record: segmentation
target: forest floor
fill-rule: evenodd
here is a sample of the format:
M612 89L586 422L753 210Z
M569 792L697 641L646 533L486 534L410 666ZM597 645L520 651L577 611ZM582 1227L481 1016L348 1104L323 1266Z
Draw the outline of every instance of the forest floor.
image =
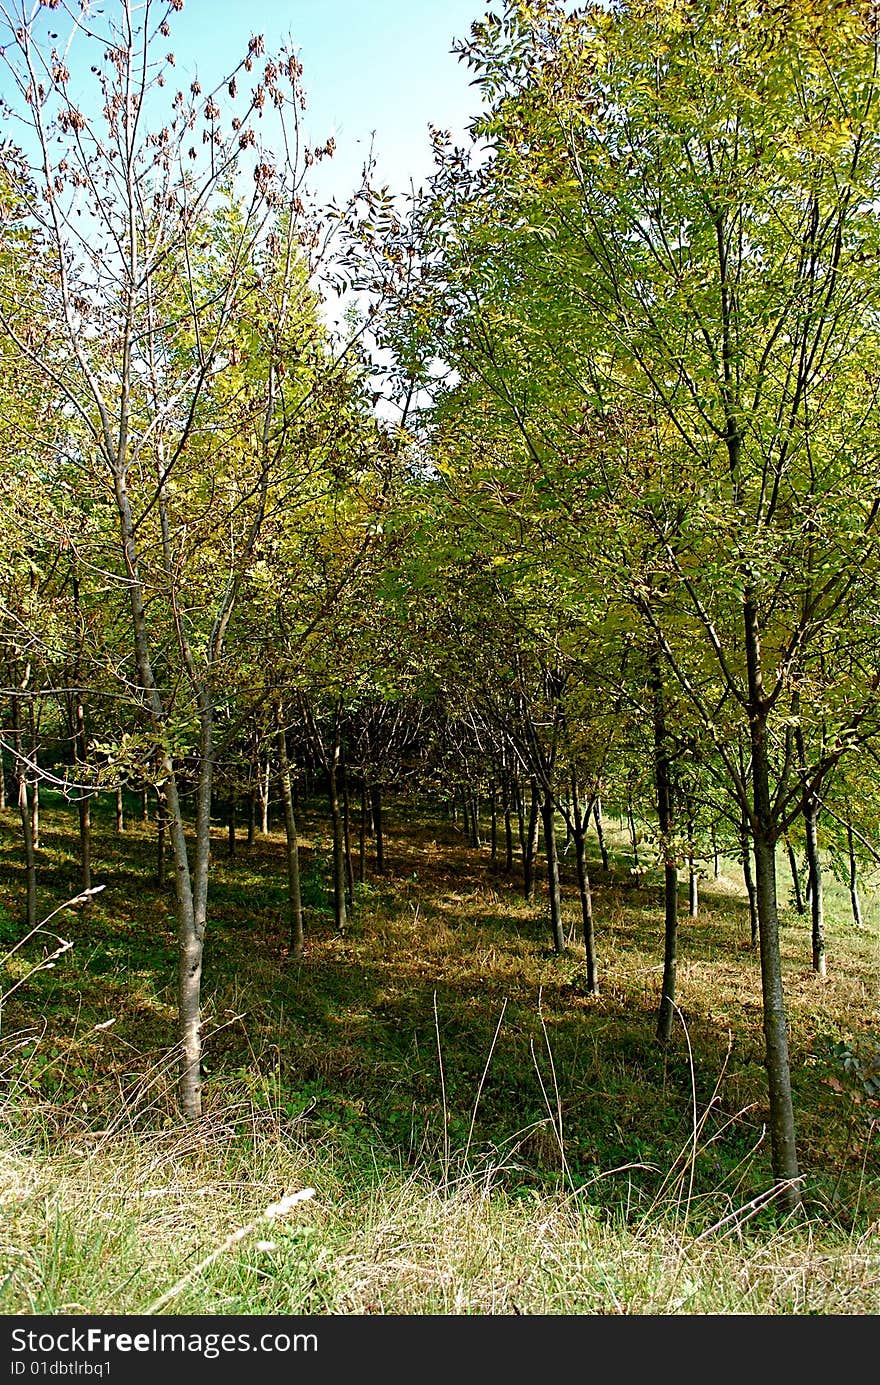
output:
M456 826L402 801L389 807L385 875L368 868L345 932L335 929L327 884L327 831L315 808L301 813L306 945L301 964L289 959L282 833L238 841L234 858L217 826L204 972L205 1116L200 1126L181 1127L175 1104L176 949L172 885L155 885L155 825L131 818L120 835L106 806L95 813L94 882L105 886L86 909L64 909L3 962L0 1097L0 1313L876 1313L880 1308L880 1111L871 1083L878 1070L878 900L866 899L864 931L853 929L845 893L828 883L828 977L811 971L808 923L786 905L782 935L798 1145L805 1182L805 1214L789 1219L772 1193L758 957L750 946L747 902L733 862L703 881L698 919L681 921L677 1024L665 1052L653 1040L662 964L662 885L657 872L634 873L621 834L606 873L592 860L600 992L586 993L573 860L563 859L569 949L559 958L551 949L543 880L532 903L523 900L519 876L493 868L488 847L470 849ZM38 876L41 918L78 892L75 816L50 798L44 802ZM0 958L20 940L24 880L15 815L5 812L0 833ZM297 1187L315 1190L283 1219L266 1221L264 1208ZM73 944L47 968L57 937Z

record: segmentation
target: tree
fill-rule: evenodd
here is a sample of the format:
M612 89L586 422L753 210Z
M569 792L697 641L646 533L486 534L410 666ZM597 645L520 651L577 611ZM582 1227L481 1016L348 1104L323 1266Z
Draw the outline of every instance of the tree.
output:
M23 224L45 249L47 268L39 287L52 337L32 343L15 312L4 309L0 325L10 346L64 402L66 456L85 495L97 492L113 517L116 550L104 578L126 619L133 654L118 667L121 684L154 742L174 860L178 934L182 1112L189 1119L201 1114L201 970L207 917L211 804L217 708L225 699L230 626L269 506L283 495L290 436L308 404L317 363L335 371L309 285L308 255L321 248L320 235L304 204L304 167L333 148L305 151L298 130L301 66L292 52L262 61L263 40L254 36L240 66L206 95L197 79L162 105L162 89L173 82L174 54L163 55L172 13L183 0L134 6L122 0L112 20L80 12L66 48L56 46L45 7L2 10L2 57L33 185ZM92 57L99 102L74 99L80 68L71 75L65 54L84 46ZM282 157L271 156L255 136L264 109L271 114ZM183 789L191 775L196 805L195 839L191 851L185 832Z
M438 140L439 166L426 216L434 258L426 257L427 291L413 317L416 332L438 321L443 358L464 378L478 377L495 396L544 481L542 498L592 570L598 565L620 607L634 612L713 752L706 761L744 814L754 852L773 1166L787 1204L797 1205L800 1192L778 932L774 846L840 758L877 731L876 598L878 496L870 421L876 407L877 225L871 213L878 184L877 19L874 5L832 6L801 0L733 6L722 0L595 6L569 13L564 5L538 0L488 15L460 46L489 107L472 128L484 151L478 161ZM801 725L806 749L797 773L792 731Z

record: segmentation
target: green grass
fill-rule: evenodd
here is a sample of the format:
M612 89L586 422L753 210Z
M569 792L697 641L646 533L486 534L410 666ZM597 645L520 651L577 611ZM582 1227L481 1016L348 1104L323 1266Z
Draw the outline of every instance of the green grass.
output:
M229 856L218 828L205 966L206 1114L200 1127L180 1128L174 1096L176 957L172 894L155 886L153 828L136 820L117 838L109 809L96 812L94 880L107 886L86 911L66 910L49 927L74 945L51 968L33 971L58 943L40 934L6 961L2 990L27 977L4 1005L2 1024L0 1311L10 1313L121 1312L232 1313L877 1312L878 1106L867 1083L877 1024L876 898L865 898L867 931L854 933L845 894L828 878L828 978L811 973L807 925L788 911L782 937L806 1215L794 1224L771 1196L758 962L748 945L748 912L735 866L704 882L699 920L682 922L677 1031L667 1053L652 1041L663 941L657 875L630 876L624 840L608 878L594 864L601 993L586 995L570 862L564 861L569 952L553 956L542 896L531 905L447 824L400 806L392 817L388 876L368 878L343 936L327 910L325 829L319 817L302 812L307 951L299 967L288 959L282 838L275 833ZM46 796L39 860L42 914L77 892L74 816ZM0 838L0 930L21 937L22 874L14 818L7 813ZM265 1207L299 1186L316 1195L271 1225L260 1219Z

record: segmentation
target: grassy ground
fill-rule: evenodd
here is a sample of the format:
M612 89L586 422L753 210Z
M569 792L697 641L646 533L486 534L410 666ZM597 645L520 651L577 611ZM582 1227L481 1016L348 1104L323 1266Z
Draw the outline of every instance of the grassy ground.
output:
M828 885L828 978L811 973L807 926L788 908L782 935L800 1154L806 1178L806 1217L786 1222L771 1194L759 976L739 874L730 862L704 884L699 920L682 923L677 1032L666 1054L652 1042L663 943L656 875L632 876L622 839L610 873L594 870L601 992L586 995L572 883L567 886L570 951L553 956L541 896L533 905L449 824L399 805L391 814L388 873L359 888L356 912L343 936L335 932L326 889L326 840L320 818L303 814L307 947L302 965L291 966L286 945L282 841L276 832L229 857L222 831L217 833L205 975L206 1117L199 1128L180 1129L174 1104L176 959L172 895L154 884L154 826L131 820L120 838L108 813L97 813L95 879L106 886L85 912L66 910L47 926L74 945L49 968L27 973L59 945L44 933L5 960L0 1109L0 1311L8 1313L740 1313L875 1313L880 1307L880 1158L869 1083L878 1009L877 899L866 900L866 931L853 931L844 894ZM77 892L74 818L51 800L44 804L40 872L41 915ZM22 878L15 818L7 812L0 837L0 949L21 937ZM287 1191L314 1189L283 1218L262 1215Z

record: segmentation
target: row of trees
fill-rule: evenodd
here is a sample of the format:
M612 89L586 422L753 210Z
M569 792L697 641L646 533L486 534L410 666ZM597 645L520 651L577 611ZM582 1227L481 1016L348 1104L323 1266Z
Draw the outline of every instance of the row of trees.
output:
M778 930L776 851L803 841L814 968L825 971L819 827L845 863L858 920L856 862L876 859L878 483L878 16L869 0L839 5L809 0L633 0L574 11L555 0L514 0L476 24L460 49L484 101L467 150L434 132L436 174L406 211L367 185L321 217L307 198L308 169L333 150L302 145L300 64L252 39L241 67L211 91L174 92L174 56L156 59L179 4L118 2L113 30L97 32L84 10L66 47L52 37L53 4L5 14L2 53L17 129L0 186L0 389L3 399L2 625L6 755L17 797L35 914L33 786L47 775L78 805L84 890L90 888L89 805L95 789L128 779L157 787L172 848L179 934L183 1114L200 1114L200 973L208 915L211 806L275 779L286 829L293 957L301 956L295 775L308 764L328 790L337 923L353 894L352 793L381 850L381 788L407 780L457 806L476 845L481 798L490 815L494 859L511 869L517 846L528 895L542 827L553 944L564 950L556 826L563 820L576 865L588 989L599 986L601 925L594 927L586 833L610 806L632 824L650 819L663 878L663 977L656 1034L668 1041L675 1011L680 867L687 865L694 915L700 862L724 850L742 860L761 965L774 1172L794 1205L800 1190ZM369 342L378 343L398 424L376 419ZM333 277L362 296L332 329L320 285ZM98 103L78 94L92 50Z

